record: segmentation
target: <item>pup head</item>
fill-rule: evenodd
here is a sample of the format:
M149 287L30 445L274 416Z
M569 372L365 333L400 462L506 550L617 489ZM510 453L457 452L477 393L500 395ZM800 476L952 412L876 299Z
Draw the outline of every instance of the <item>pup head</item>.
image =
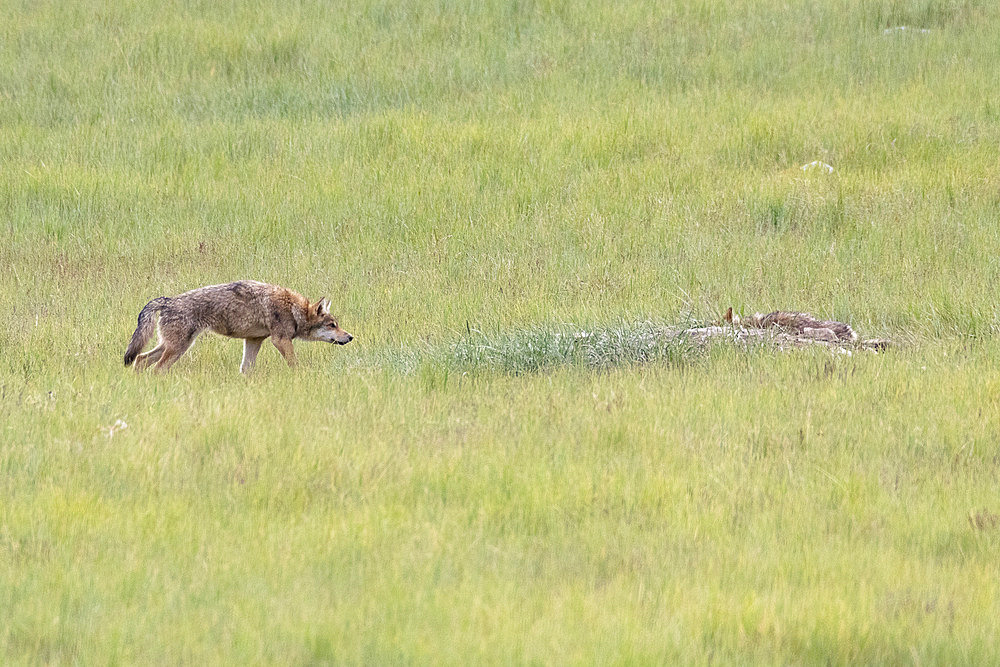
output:
M339 327L337 321L329 312L329 301L326 297L309 306L306 331L301 337L308 340L334 343L342 345L346 344L352 340L353 336Z

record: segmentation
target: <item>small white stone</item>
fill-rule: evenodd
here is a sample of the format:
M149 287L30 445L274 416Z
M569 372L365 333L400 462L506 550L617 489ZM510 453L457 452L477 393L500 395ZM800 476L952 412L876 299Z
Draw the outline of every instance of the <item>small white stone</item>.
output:
M882 34L887 35L905 32L926 34L932 31L926 28L915 28L903 25L904 26L897 26L884 29Z

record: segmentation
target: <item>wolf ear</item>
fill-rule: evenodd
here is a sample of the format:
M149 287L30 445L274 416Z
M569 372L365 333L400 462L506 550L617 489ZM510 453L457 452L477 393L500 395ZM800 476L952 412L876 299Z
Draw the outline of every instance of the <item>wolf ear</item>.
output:
M318 315L329 315L329 301L326 297L322 297L315 305L316 311Z

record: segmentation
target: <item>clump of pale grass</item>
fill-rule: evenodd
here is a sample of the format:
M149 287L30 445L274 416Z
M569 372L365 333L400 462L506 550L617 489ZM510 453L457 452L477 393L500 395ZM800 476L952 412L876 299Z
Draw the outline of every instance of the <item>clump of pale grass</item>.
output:
M684 329L646 321L633 323L583 327L567 324L493 333L471 331L457 341L388 351L369 361L380 367L409 372L430 365L448 372L465 373L482 372L518 375L543 371L562 366L597 369L634 366L653 363L672 364L686 364L703 357L706 351L705 342L683 334Z
M457 369L479 369L510 374L519 374L540 371L562 365L602 368L637 365L656 362L678 364L686 362L699 353L698 346L685 337L677 336L677 330L648 322L584 328L565 327L557 328L542 328L491 335L473 335L451 345L443 354L443 361Z

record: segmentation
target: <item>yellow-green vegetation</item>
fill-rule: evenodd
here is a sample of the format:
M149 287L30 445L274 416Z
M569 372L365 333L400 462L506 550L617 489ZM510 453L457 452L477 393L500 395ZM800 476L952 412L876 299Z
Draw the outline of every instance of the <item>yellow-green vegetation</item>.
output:
M1000 313L1000 195L998 191L1000 8L985 0L693 0L689 2L448 1L17 2L3 4L0 46L0 663L112 664L321 663L990 662L1000 651L1000 493ZM327 295L356 341L345 347L297 343L300 366L291 371L268 344L252 377L239 376L240 343L206 335L165 376L135 374L120 361L140 308L152 298L243 277L282 284L314 298ZM740 310L803 309L903 343L886 354L644 345L643 330L718 318L729 304ZM582 330L600 332L599 345L559 347ZM799 168L819 159L834 173Z

